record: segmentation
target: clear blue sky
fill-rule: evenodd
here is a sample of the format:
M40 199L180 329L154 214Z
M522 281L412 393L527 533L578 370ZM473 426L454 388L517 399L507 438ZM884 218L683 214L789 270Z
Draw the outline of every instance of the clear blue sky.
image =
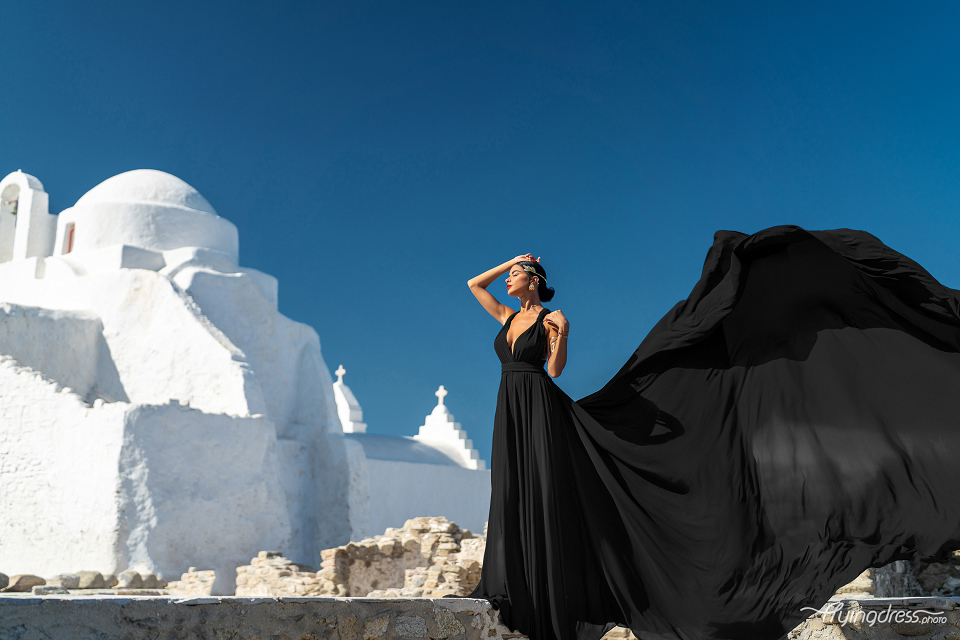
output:
M960 233L960 6L956 3L784 3L336 2L152 2L54 3L35 1L3 4L0 176L19 168L42 179L57 214L110 175L137 168L163 169L189 182L239 228L241 262L280 279L280 311L317 329L330 371L342 363L372 432L413 435L436 401L433 393L441 383L448 389L447 403L488 461L500 367L491 345L499 326L475 301L465 284L469 278L522 252L539 254L558 295L547 307L562 310L571 322L569 365L557 383L574 399L592 393L615 373L661 316L690 292L716 229L752 232L774 225L865 229L922 264L948 286L960 287L956 248ZM511 304L499 282L491 290Z

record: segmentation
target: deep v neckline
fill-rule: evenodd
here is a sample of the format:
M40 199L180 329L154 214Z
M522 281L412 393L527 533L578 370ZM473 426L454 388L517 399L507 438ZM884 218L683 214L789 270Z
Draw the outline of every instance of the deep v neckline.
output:
M531 325L515 338L513 345L508 344L511 354L511 358L515 359L514 354L514 349L519 339L538 323L540 320L540 313L541 315L546 308L542 308L538 314L537 318ZM507 327L507 334L509 331L509 326L512 325L512 321L516 315L520 314L520 310L512 314L505 326ZM504 335L505 342L507 338L506 332Z

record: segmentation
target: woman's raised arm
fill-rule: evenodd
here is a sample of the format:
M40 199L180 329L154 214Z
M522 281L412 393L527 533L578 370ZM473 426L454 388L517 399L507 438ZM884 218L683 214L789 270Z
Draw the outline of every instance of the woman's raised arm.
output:
M516 263L520 261L535 260L532 255L528 254L516 257L469 280L467 284L471 291L483 307L503 325L514 310L506 305L502 304L490 293L486 289L496 278L505 273Z

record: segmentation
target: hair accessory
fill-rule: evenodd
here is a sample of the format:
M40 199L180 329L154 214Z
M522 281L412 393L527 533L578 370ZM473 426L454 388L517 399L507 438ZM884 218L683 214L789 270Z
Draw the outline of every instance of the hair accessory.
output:
M536 271L535 268L529 265L522 265L522 268L526 271L542 279L546 284L547 278Z

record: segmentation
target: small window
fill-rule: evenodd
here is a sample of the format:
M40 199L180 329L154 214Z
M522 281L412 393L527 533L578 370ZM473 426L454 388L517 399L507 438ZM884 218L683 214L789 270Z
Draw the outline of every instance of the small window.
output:
M61 254L65 254L69 253L73 250L75 235L75 223L67 223L65 230L63 246Z

